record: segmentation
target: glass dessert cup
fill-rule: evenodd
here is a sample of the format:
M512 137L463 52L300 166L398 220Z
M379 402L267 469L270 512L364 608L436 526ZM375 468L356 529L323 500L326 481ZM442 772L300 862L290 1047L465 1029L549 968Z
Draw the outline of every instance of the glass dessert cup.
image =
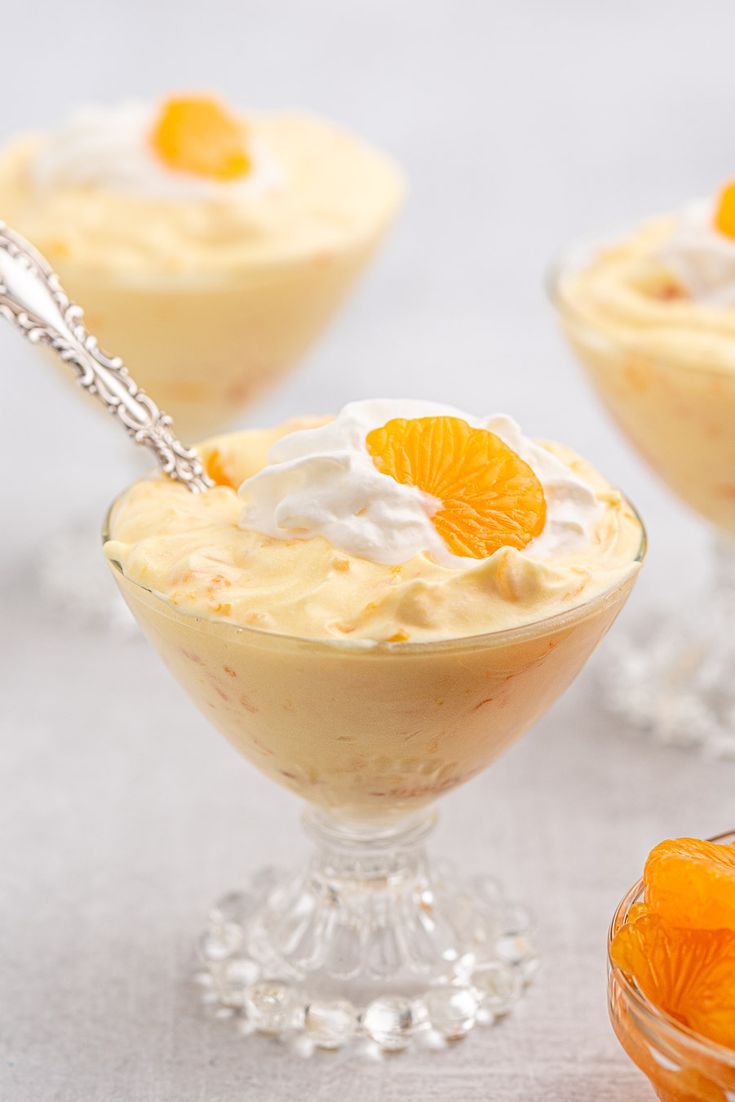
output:
M267 776L306 800L305 826L315 846L309 865L296 873L254 876L246 890L229 895L214 908L200 945L206 999L217 1015L237 1017L243 1029L295 1035L307 1046L337 1047L357 1039L394 1051L422 1038L453 1040L510 1009L536 966L528 920L522 908L510 904L487 877L469 882L430 863L423 845L435 819L436 798L479 773L543 713L573 680L624 604L637 574L635 567L616 586L563 613L521 627L468 638L424 643L373 643L295 638L188 614L127 577L111 562L116 582L143 631L192 700L240 752ZM643 560L643 538L635 563Z
M707 363L661 351L643 325L605 324L570 299L564 284L584 267L605 244L600 242L571 251L551 272L548 287L565 335L603 404L643 458L669 488L710 523L713 532L710 583L687 608L677 597L677 612L655 611L638 631L621 639L605 672L605 698L610 708L636 727L651 731L661 741L685 746L698 745L715 754L735 756L735 636L732 630L735 600L735 372L727 364Z
M608 1003L610 1017L616 1036L629 1057L648 1078L660 1102L729 1102L735 1095L735 1052L700 1036L654 1006L612 961L608 954ZM643 899L643 880L632 887L617 907L608 936L608 948L617 932L626 921L632 906ZM735 832L728 832L710 840L719 843L735 842Z

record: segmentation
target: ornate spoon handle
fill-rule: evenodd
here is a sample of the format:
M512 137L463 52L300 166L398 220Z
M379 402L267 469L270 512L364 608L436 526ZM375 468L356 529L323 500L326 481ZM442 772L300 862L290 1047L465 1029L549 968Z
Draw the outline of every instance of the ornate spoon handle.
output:
M184 446L171 431L171 420L131 378L119 357L110 357L99 349L96 338L88 334L83 324L83 310L69 300L56 275L38 251L0 221L0 314L31 342L48 346L76 370L80 385L97 397L122 424L134 441L152 451L167 476L182 482L193 492L201 492L213 485L194 451Z

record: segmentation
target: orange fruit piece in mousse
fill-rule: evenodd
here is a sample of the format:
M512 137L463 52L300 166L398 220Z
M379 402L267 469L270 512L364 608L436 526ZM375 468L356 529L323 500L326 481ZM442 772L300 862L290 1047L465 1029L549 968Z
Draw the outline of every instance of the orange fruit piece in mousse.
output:
M722 190L719 197L717 208L715 212L714 221L715 228L725 235L735 239L735 181L731 181Z
M645 898L649 909L673 926L703 930L729 929L735 932L735 844L721 844L690 838L666 840L653 848L647 860L644 871Z
M523 550L543 529L546 515L546 503L542 485L530 466L495 434L489 430L472 427L462 419L448 415L410 419L394 419L367 434L366 446L378 470L403 484L412 485L436 497L442 505L431 518L435 528L454 555L480 559L488 557L504 545Z
M221 453L218 448L213 448L206 460L205 466L208 475L217 486L224 486L235 488L235 482L224 461Z
M726 929L683 929L670 926L653 913L624 924L616 934L611 949L612 961L624 972L633 978L638 988L654 1005L697 1033L726 1047L735 1048L735 931Z
M247 149L246 132L242 122L214 99L206 97L183 97L170 99L164 104L151 135L152 147L169 168L223 181L234 180L250 172L251 162Z

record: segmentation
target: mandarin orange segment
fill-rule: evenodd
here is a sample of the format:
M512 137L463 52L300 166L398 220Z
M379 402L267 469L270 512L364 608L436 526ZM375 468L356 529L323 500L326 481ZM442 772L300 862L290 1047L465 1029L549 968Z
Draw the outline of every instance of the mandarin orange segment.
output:
M735 844L721 844L690 838L666 840L655 847L648 856L644 871L645 899L650 909L674 926L713 929L725 928L735 931Z
M626 920L629 924L634 922L650 913L648 906L643 902L638 901L632 904L627 913Z
M395 419L367 434L366 446L377 468L400 483L414 486L439 499L441 506L432 517L433 524L451 552L459 556L483 559L505 545L523 550L543 529L546 516L546 503L542 485L529 465L491 431L472 427L460 418L444 416L410 419Z
M649 1031L641 1029L638 1015L618 1005L612 1008L612 1024L619 1041L630 1058L650 1080L660 1102L728 1102L728 1097L718 1082L722 1082L722 1065L712 1065L703 1060L701 1068L692 1066L692 1053L685 1041L677 1047L667 1039L665 1043L666 1067L660 1063L661 1044L653 1044Z
M241 121L213 99L205 97L184 97L170 99L164 104L151 135L152 147L169 168L220 180L231 180L247 175L252 165L247 149L245 129Z
M705 930L683 929L670 926L657 915L648 915L622 926L614 938L611 948L612 962L634 981L644 996L656 1006L687 1027L717 1043L735 1048L735 932L730 930Z
M235 481L228 470L225 462L219 449L213 448L207 457L205 463L205 468L208 475L217 486L222 486L235 487Z
M727 236L735 239L735 181L731 181L721 191L715 212L714 221L715 228Z

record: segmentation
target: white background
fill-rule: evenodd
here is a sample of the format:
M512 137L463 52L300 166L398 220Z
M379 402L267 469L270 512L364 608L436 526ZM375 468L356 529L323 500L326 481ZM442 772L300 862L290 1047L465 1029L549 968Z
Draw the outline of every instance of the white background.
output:
M92 639L52 613L33 583L33 558L72 517L96 540L92 518L129 477L127 442L8 330L0 331L0 453L4 458L0 550L3 588L0 842L0 1097L25 1102L177 1102L352 1097L359 1099L645 1099L647 1090L617 1048L604 1020L604 924L651 843L673 831L705 834L731 827L732 767L707 765L633 741L597 713L593 683L584 677L533 734L484 777L447 801L439 847L462 839L463 861L503 872L540 915L547 965L520 1018L441 1056L350 1069L334 1056L295 1066L272 1044L239 1041L220 1024L202 1023L184 983L190 945L208 901L261 861L290 858L296 829L293 800L268 786L209 732L141 644L102 634ZM356 0L208 0L202 5L146 0L19 4L1 0L0 136L57 123L74 103L212 87L243 107L307 106L337 119L393 153L410 176L410 201L385 250L334 327L292 379L248 414L249 424L334 409L352 397L390 395L435 397L479 413L512 411L529 433L559 438L585 454L634 499L648 521L653 551L627 617L703 582L704 529L645 471L599 410L557 334L543 290L544 268L559 246L708 192L735 172L733 47L735 8L723 2Z

